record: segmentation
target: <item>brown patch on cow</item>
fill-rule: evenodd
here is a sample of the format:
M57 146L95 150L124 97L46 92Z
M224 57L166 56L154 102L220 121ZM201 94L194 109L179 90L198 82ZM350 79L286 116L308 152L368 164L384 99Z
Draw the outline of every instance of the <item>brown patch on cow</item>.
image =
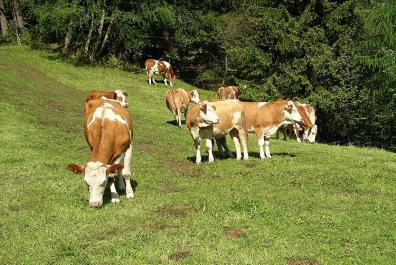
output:
M319 264L319 261L317 259L309 258L303 257L305 258L287 258L287 264L290 265L314 265Z
M225 232L226 236L230 239L232 239L244 237L246 236L245 232L242 231L237 229L227 229Z
M186 251L181 251L173 253L168 256L169 259L177 262L189 256L190 256L190 252Z
M162 185L164 186L157 187L156 190L157 192L162 193L173 193L183 191L183 190L184 189L180 188L174 186L166 185Z
M166 216L183 217L187 216L191 214L196 210L189 206L175 205L170 205L159 209L156 211L162 216Z
M174 225L166 223L157 223L159 224L155 224L154 227L155 230L160 230L173 229L171 228L175 229L179 229L182 227L178 225Z

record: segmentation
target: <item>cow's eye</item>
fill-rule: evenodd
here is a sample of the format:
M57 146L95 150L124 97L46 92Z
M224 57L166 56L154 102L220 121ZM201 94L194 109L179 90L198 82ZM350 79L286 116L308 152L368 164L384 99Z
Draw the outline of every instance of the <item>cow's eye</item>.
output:
M120 97L118 97L118 101L122 101L122 98Z

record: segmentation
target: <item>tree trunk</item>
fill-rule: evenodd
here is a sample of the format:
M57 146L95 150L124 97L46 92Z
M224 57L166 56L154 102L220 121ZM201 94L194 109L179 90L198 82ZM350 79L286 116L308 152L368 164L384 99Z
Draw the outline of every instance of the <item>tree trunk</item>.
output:
M21 45L20 35L19 30L17 19L18 14L19 12L17 2L14 0L13 5L13 17L15 32L17 43L19 45Z
M1 28L2 36L5 36L7 33L8 29L8 25L7 20L5 16L5 12L3 0L0 0L0 24Z
M107 28L102 44L98 53L100 54L102 53L105 46L108 40L109 36L111 33L113 21L113 18L111 18L109 26Z
M16 25L19 29L23 29L24 27L24 23L22 15L21 15L19 7L18 2L17 0L14 0L14 9L16 21Z
M69 27L64 39L64 45L62 50L65 55L69 53L69 46L71 42L72 27L70 22L70 24Z
M94 17L92 12L91 14L91 22L89 31L86 42L84 50L85 57L88 58L89 54L89 48L91 40L93 28L94 26Z

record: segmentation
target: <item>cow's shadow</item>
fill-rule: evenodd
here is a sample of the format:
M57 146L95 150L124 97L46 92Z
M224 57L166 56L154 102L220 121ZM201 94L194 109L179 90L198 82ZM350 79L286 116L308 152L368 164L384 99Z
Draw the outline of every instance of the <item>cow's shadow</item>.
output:
M281 152L275 152L270 154L272 155L271 156L285 156L294 157L292 158L296 157L296 154L295 153ZM249 156L257 158L260 158L260 154L259 152L249 151Z
M107 204L111 203L111 195L110 186L108 185L105 190L103 197L103 206L105 206ZM117 192L120 198L120 200L127 199L126 197L126 193L125 188L122 187L121 188L119 184L117 180L115 185ZM133 179L131 179L131 185L134 192L136 192L138 184L138 182ZM125 182L122 178L122 180L124 183L124 187L125 187Z
M231 157L230 157L224 153L222 155L217 151L213 151L213 155L215 160L220 160L235 159L236 157L236 153L234 152L230 152L234 155ZM208 156L207 152L203 153L203 155L201 151L201 163L208 162ZM195 163L196 159L196 155L187 157L187 161L188 160L193 163Z
M176 121L177 120L170 120L165 122L167 122L167 124L168 124L178 127L178 125ZM187 123L185 122L187 121L183 120L181 121L182 125L185 125Z

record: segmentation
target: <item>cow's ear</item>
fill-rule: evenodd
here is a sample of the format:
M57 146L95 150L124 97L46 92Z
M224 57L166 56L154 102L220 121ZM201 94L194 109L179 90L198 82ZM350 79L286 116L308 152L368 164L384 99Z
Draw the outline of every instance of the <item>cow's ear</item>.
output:
M127 92L123 92L124 96L126 96L127 98L128 94Z
M68 169L77 174L80 174L84 172L85 170L85 166L80 165L76 164L72 163L74 164L70 164L66 167L68 167Z
M107 171L109 173L114 174L120 172L123 168L124 166L121 164L113 164L115 165L108 166Z
M292 110L294 105L293 102L294 101L289 100L286 106L285 107L286 110L291 111Z
M115 100L117 100L117 93L113 92L112 91L113 96L111 97Z
M206 104L202 104L200 108L200 110L206 113L207 109L207 104L205 103Z

